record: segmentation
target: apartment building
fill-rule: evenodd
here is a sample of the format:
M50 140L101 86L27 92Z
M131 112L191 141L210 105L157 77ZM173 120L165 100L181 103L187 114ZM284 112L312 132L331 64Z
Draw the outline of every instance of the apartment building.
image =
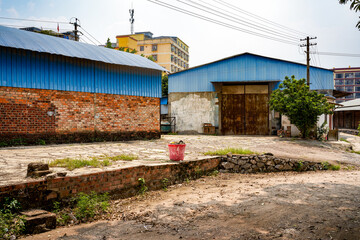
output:
M352 100L360 98L360 67L352 67L354 68L348 67L350 68L335 68L333 69L334 75L334 85L336 90L343 91L347 92L352 94L345 97L336 99L336 102L339 103L350 100Z
M171 36L165 36L153 37L153 34L150 32L136 32L135 34L129 35L122 35L116 36L117 42L117 48L122 48L126 51L127 50L131 51L135 49L137 55L152 56L153 60L157 63L172 73L180 71L189 68L189 46L177 37Z

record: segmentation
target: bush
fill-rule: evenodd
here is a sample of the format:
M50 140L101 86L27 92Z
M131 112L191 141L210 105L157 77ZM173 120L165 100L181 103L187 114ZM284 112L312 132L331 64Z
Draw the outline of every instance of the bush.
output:
M25 231L25 220L24 216L18 214L18 213L21 208L20 204L17 200L8 198L4 198L4 202L1 203L0 208L0 239L9 239L14 238L11 236L18 236Z
M109 205L109 198L108 193L101 194L97 194L94 192L89 193L91 194L79 193L77 197L72 200L75 204L74 213L76 218L80 221L84 221L94 217L96 215L104 212L108 209Z

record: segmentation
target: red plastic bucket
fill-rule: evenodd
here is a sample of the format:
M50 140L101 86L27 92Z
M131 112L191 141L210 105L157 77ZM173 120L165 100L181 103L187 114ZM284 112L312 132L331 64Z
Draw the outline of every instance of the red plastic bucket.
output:
M184 156L186 144L168 144L170 159L170 160L177 161L182 161L184 160Z

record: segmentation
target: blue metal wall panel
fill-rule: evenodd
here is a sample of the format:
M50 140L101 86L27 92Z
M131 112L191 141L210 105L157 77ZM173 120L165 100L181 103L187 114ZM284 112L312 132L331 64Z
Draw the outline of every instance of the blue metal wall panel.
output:
M285 76L290 76L294 75L297 79L306 78L306 66L299 64L259 56L250 54L246 54L238 56L184 71L169 76L169 92L211 92L215 91L212 82L248 82L271 81L280 81L284 80ZM311 89L334 89L333 76L332 71L324 69L311 67L310 74Z
M71 91L90 92L114 94L152 97L161 98L161 72L156 70L130 67L91 61L91 60L80 59L27 51L0 47L0 86L30 88Z

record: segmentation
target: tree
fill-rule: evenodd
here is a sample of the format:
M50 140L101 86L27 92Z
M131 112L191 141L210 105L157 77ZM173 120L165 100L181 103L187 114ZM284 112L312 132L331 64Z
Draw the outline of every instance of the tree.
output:
M297 80L292 75L291 79L287 77L271 95L269 103L270 109L280 113L288 117L292 124L294 124L300 131L303 138L308 137L311 129L316 126L319 116L323 114L330 114L333 107L333 105L328 103L323 94L319 94L315 91L310 91L309 86L306 85L306 80L304 79Z
M355 10L355 12L356 12L360 11L360 0L339 0L339 3L342 4L348 4L346 3L351 2L350 7L351 10ZM356 26L360 31L360 21L359 21Z
M113 46L112 48L112 43L110 42L110 38L108 38L106 44L106 48L111 48L112 50Z
M168 75L164 74L162 77L162 95L163 97L168 96Z

